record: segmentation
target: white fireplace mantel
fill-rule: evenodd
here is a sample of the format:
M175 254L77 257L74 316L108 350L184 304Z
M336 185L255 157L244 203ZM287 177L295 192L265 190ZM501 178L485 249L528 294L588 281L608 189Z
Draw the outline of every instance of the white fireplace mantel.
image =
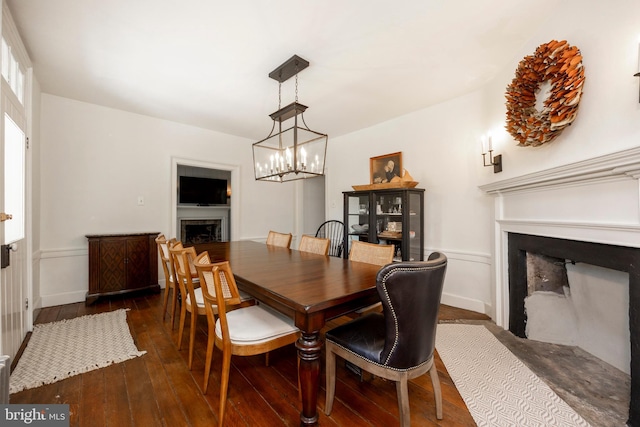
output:
M640 146L630 149L621 151L586 160L565 165L483 185L478 188L493 195L537 189L542 189L579 183L617 179L640 179Z
M518 233L631 247L640 247L640 146L622 151L533 173L486 184L478 188L495 197L494 228L495 322L507 329L509 316L508 297L508 233Z

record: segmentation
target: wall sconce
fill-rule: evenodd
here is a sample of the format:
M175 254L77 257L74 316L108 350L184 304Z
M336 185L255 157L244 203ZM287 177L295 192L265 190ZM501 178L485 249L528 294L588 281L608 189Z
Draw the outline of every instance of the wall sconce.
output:
M634 74L635 77L640 77L640 72L636 72L638 73ZM639 63L640 61L640 48L639 50ZM640 101L640 94L639 96L639 103ZM640 62L639 64L639 69L640 67Z
M498 173L502 171L502 156L500 155L493 156L492 141L491 135L489 135L485 138L484 136L482 139L482 150L483 164L485 167L489 166L493 166L494 173ZM487 165L486 155L489 154L489 162Z

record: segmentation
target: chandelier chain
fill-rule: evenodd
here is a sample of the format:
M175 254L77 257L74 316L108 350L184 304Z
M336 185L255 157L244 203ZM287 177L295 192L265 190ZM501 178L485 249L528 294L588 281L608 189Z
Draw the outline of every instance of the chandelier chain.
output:
M298 102L298 65L296 61L295 84L295 102Z
M278 91L278 110L282 109L281 108L281 90L282 84L283 83L279 82Z

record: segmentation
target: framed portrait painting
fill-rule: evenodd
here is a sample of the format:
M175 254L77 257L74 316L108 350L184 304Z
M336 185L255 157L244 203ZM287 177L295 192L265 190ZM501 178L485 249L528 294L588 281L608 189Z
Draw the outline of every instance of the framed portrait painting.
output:
M402 152L397 152L370 158L370 184L377 184L399 181L402 176Z

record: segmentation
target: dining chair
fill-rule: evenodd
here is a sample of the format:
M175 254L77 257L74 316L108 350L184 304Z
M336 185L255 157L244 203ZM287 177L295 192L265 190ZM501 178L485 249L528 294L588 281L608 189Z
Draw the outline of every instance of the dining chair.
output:
M315 237L327 238L331 241L328 255L336 257L342 257L344 245L343 235L344 237L344 224L342 221L334 220L328 220L321 224L316 232Z
M325 413L330 416L335 396L336 370L336 355L364 370L382 378L396 382L396 388L401 426L406 427L410 425L410 415L408 389L408 380L420 376L429 371L434 393L437 419L442 419L442 397L439 379L434 361L435 340L439 309L447 263L446 255L436 252L430 255L426 262L402 262L386 265L377 273L376 288L382 301L383 313L372 313L352 320L325 333L326 366L326 392Z
M298 250L304 252L308 252L323 255L328 255L330 243L330 240L326 238L320 238L314 237L307 235L302 235L298 249Z
M262 354L293 343L298 340L299 330L293 324L293 320L265 305L258 305L236 308L242 301L229 261L219 263L209 264L197 263L196 267L200 275L205 303L209 331L208 335L203 392L207 391L214 345L223 352L220 397L219 425L223 425L228 389L231 355L246 356ZM214 306L217 311L218 317L216 321Z
M273 231L269 231L269 233L266 242L267 245L282 247L290 248L292 237L291 233L286 234Z
M189 347L188 364L190 370L192 366L193 354L194 347L197 318L198 315L206 316L206 314L202 292L199 281L199 279L193 279L190 273L190 263L192 264L196 256L195 249L191 247L184 248L179 241L173 247L169 249L174 261L174 270L181 296L180 318L179 322L178 341L178 350L181 349L187 311L190 315Z
M381 267L392 262L395 251L395 245L382 245L358 241L352 241L348 260L353 261L366 263L381 266ZM356 310L355 312L358 316L373 311L381 311L381 303L377 303L370 306Z
M171 260L171 255L168 249L176 243L176 239L174 238L167 240L164 234L160 234L155 240L157 245L165 279L165 292L163 300L162 319L164 320L168 304L169 295L171 292L171 324L172 330L175 322L175 315L177 303L177 295L178 291L176 287L175 274L173 268L173 264Z
M351 243L351 248L349 254L349 260L354 261L367 263L382 266L392 262L395 250L395 245L382 245L354 240Z
M174 248L179 249L187 249L188 261L189 262L188 269L190 275L194 283L199 281L197 270L195 269L194 262L197 253L194 247L192 246L185 247L181 241L176 241L173 246Z

